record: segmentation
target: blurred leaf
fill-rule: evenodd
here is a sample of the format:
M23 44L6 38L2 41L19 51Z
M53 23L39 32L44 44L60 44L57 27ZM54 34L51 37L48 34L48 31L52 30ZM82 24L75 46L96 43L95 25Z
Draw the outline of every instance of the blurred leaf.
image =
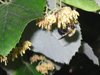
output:
M100 9L100 8L95 1L96 0L63 0L61 1L65 3L73 6L84 10L87 11L96 11ZM59 0L57 0L57 3L59 3Z
M95 64L99 65L99 61L97 57L94 53L92 49L87 43L83 42L81 47L80 48L79 52L82 53L86 54L87 55L89 59L91 59L94 63Z
M1 18L0 23L0 54L4 56L5 58L5 54L6 55L11 51L14 46L15 48L16 42L17 44L19 40L24 29L29 22L40 17L43 17L42 14L43 14L43 10L45 5L45 0L11 0L11 2L3 4L0 4L0 20Z
M23 64L17 69L13 71L13 75L43 75L40 73L36 70L36 66L37 64L36 63L30 64L26 62L22 62L25 64Z

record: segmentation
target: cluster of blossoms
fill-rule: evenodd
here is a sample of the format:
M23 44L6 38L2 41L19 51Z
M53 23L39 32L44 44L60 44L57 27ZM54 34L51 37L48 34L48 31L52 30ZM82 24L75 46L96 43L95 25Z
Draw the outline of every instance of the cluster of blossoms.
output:
M41 60L40 61L36 67L36 70L39 72L41 72L41 74L45 74L43 75L48 74L48 71L53 71L55 69L54 65L51 61L46 59L44 55L41 55L41 56L34 54L36 55L33 55L30 59L30 61L34 63L35 62L37 62L37 60Z
M77 21L79 14L77 11L73 10L72 11L70 7L64 7L58 12L57 16L58 14L58 28L60 28L62 23L63 27L64 30L66 28L66 24L70 26L71 25L73 25L79 21Z
M40 25L38 26L43 28L42 29L44 28L48 30L51 30L52 28L52 24L56 23L56 16L53 14L47 16L43 19L37 19L36 21L36 25Z
M72 8L65 6L67 7L60 8L56 8L50 11L50 13L47 13L43 19L37 19L36 21L36 25L40 25L38 26L46 29L49 30L53 29L52 28L52 24L57 24L58 25L58 29L59 27L60 29L62 24L62 28L65 29L66 28L66 24L70 26L73 25L79 21L77 21L79 14L77 11L73 10L70 9Z
M30 48L29 48L32 44L32 43L28 41L23 41L25 42L20 42L14 47L16 48L13 48L10 52L6 57L7 57L7 61L1 54L0 56L1 62L5 62L5 65L7 65L8 60L12 59L13 62L15 58L18 58L18 56L16 55L21 54L22 57L24 53L25 55L25 50L29 49L30 51Z
M30 61L33 63L38 61L39 60L45 60L46 59L44 55L39 56L39 55L36 54L34 55L31 57L30 56Z

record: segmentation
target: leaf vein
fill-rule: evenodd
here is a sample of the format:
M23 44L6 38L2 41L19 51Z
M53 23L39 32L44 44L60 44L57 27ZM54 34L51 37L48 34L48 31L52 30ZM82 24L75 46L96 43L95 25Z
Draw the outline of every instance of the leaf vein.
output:
M27 9L23 6L12 3L11 2L12 5L25 9L27 11L31 11Z
M16 27L20 29L21 27L17 24L13 22L9 21L6 22L10 23Z
M20 18L25 18L23 17L22 17L18 14L11 12L7 12L10 13Z
M6 5L4 6L0 9L0 10L4 9L7 5Z

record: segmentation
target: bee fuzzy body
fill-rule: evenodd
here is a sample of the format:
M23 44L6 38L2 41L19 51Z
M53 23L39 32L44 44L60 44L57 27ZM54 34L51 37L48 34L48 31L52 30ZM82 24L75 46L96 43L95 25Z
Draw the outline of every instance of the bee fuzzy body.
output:
M62 36L59 40L67 36L70 37L73 35L74 35L74 34L76 30L76 29L75 25L70 25L66 24L66 28L63 29L63 25L62 24L60 28L58 28L58 33Z

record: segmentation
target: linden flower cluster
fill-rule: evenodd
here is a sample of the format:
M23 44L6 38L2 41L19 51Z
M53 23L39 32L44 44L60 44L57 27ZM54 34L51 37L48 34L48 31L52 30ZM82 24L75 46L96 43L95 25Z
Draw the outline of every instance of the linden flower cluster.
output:
M3 58L4 57L0 55L1 61L1 62L5 62L5 65L7 65L8 60L12 59L13 62L15 58L18 58L18 56L16 55L21 54L22 57L24 53L25 55L25 50L29 49L30 51L30 48L29 48L32 44L32 43L28 41L23 41L25 42L20 42L15 46L17 47L13 48L11 52L6 56L7 58L7 60Z
M44 55L39 56L39 55L36 54L34 55L31 57L30 56L30 61L33 63L38 61L39 60L45 60L46 59Z
M48 74L48 70L52 70L51 71L55 69L55 68L52 62L48 60L44 60L46 61L41 62L36 68L37 71L42 73L43 74Z
M57 19L58 17L58 28L61 28L61 24L64 30L66 28L66 24L70 26L73 25L79 21L77 21L79 14L77 11L73 10L72 11L70 7L64 7L58 12L57 16L58 15Z
M56 16L53 14L47 16L43 19L37 19L36 21L36 25L40 25L38 26L43 28L42 29L44 28L48 30L51 30L52 28L52 24L56 23Z
M70 25L74 24L73 25L79 21L77 21L79 14L77 11L73 10L71 10L71 8L66 6L66 7L61 8L57 8L50 11L51 12L53 13L47 13L43 19L37 19L36 21L36 25L40 25L38 26L46 29L49 30L53 29L52 28L52 24L57 24L59 29L61 26L62 25L63 25L63 29L67 28L66 27L66 24Z
M55 69L54 65L51 61L46 59L45 56L41 55L42 56L34 55L30 58L30 61L34 63L35 62L38 60L41 60L37 66L36 65L36 70L39 72L41 72L41 74L45 74L43 75L48 74L48 71L53 71Z

